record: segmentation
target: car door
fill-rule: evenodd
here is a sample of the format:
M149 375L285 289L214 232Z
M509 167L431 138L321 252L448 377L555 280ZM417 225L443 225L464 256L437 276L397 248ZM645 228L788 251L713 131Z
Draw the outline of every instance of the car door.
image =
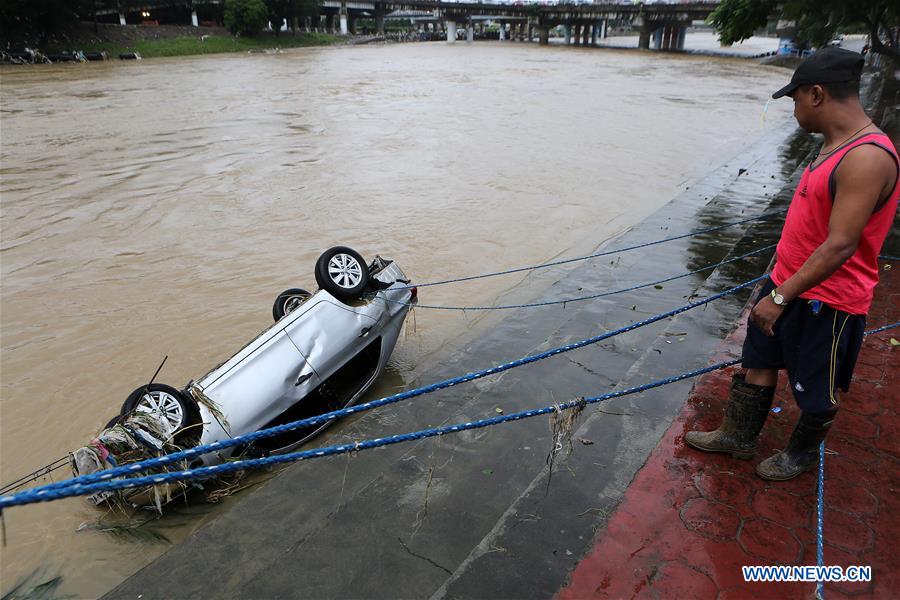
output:
M198 383L209 398L215 402L227 421L224 425L232 437L257 430L302 399L320 383L319 377L301 352L283 329L260 337Z
M309 363L323 381L363 349L377 333L378 320L329 300L323 300L308 309L303 319L299 319L287 325L286 332L290 339L307 359Z

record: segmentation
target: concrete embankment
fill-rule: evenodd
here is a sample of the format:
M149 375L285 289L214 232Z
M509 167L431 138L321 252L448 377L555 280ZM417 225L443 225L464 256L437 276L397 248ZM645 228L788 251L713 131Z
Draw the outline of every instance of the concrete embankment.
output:
M681 409L692 383L687 381L587 408L575 426L571 456L557 456L552 474L546 462L555 441L544 417L342 457L298 463L244 496L236 505L107 594L109 598L314 597L318 598L547 597L556 592L620 501L626 488ZM722 337L730 331L749 295L748 291L592 346L472 383L393 405L340 424L337 442L371 438L495 415L498 408L507 413L636 385L706 365ZM492 329L422 376L419 384L434 382L598 334L685 304L688 297L703 297L762 274L772 255L764 252L752 259L650 288L566 306L515 311ZM786 121L683 193L638 226L601 246L606 250L643 243L757 215L787 204L801 163L815 144ZM774 242L781 227L777 219L722 230L549 271L557 279L536 301L580 296L682 273Z

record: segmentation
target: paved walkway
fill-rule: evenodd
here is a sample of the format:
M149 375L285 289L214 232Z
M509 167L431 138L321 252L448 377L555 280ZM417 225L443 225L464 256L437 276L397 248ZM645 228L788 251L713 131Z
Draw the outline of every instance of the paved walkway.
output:
M619 507L595 540L595 546L571 573L569 584L558 593L559 600L590 598L812 598L815 583L744 583L741 565L816 565L816 474L811 471L789 482L767 483L754 475L755 464L784 446L799 413L782 378L779 384L775 407L762 434L758 459L740 462L725 456L700 453L683 444L684 433L694 428L714 429L720 420L733 370L708 374L699 380L685 406L630 485ZM900 330L896 329L866 338L850 392L843 397L842 409L826 442L824 536L824 565L871 565L873 582L826 584L825 598L864 597L893 598L900 588L895 539L900 527L900 417L900 347L892 346L891 338L900 339ZM867 325L869 329L900 320L900 262L883 263L882 278ZM741 326L725 340L716 361L738 356L745 331L746 311Z

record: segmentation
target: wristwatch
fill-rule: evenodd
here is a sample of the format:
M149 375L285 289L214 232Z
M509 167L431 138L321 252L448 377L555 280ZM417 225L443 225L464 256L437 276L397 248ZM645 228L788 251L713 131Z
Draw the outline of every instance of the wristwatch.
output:
M787 306L788 302L781 293L777 293L774 288L771 293L771 297L775 305L782 307Z

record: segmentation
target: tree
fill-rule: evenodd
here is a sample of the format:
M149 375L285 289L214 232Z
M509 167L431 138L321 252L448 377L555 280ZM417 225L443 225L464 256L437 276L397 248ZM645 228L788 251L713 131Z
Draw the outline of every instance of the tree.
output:
M1 0L0 5L0 27L3 31L5 37L11 31L29 31L38 32L43 36L58 29L64 24L77 21L79 17L79 11L84 8L79 1L73 0Z
M293 14L300 19L304 19L308 17L314 18L318 17L320 13L320 9L318 0L291 0Z
M900 24L900 3L896 0L721 0L708 19L717 31L723 44L732 44L751 37L755 30L766 25L769 18L777 18L796 22L798 38L817 46L825 45L841 30L863 27L869 34L871 41L871 50L900 62L900 51L898 47L897 28Z
M263 0L225 0L224 21L226 27L234 34L255 35L264 29L268 21L268 13L267 8Z

